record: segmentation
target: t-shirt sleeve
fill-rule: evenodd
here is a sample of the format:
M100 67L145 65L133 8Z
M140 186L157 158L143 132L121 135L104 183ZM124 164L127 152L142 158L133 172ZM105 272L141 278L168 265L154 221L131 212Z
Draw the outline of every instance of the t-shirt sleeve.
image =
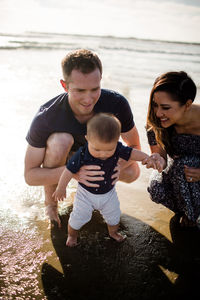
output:
M147 130L147 137L149 145L152 146L157 145L155 134L153 130Z
M74 174L78 172L83 164L82 158L84 153L83 152L83 147L80 147L78 151L69 159L66 165L67 169L70 171Z
M134 126L135 125L132 111L127 99L124 96L120 95L119 94L120 100L118 107L118 112L116 113L116 117L120 120L121 124L121 132L127 132L131 130Z
M34 118L32 122L26 137L27 142L32 146L34 147L41 148L46 147L46 142L50 134L46 122L45 118L40 117L40 116L38 113Z
M119 145L119 157L127 161L128 161L131 155L132 149L131 147L125 146L120 142Z

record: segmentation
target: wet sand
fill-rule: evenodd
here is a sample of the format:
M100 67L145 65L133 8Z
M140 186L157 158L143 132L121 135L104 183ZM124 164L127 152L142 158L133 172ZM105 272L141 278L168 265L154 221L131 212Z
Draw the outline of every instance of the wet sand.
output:
M95 211L92 220L81 229L79 240L80 244L75 248L71 249L65 246L67 234L66 230L67 222L71 208L70 206L66 215L61 216L63 228L59 230L55 224L51 224L50 232L52 245L59 260L47 261L42 264L41 273L42 288L47 299L100 299L104 300L111 299L122 300L135 299L139 300L146 299L181 299L187 296L192 300L198 289L200 274L200 233L195 229L186 230L181 228L175 215L167 209L150 201L147 192L135 189L130 185L119 183L117 187L122 213L120 230L127 235L127 239L120 245L108 237L106 225L99 213Z
M148 194L145 190L137 189L137 183L131 184L118 183L117 188L122 212L120 230L127 235L127 239L120 244L109 238L106 225L99 213L95 211L91 221L80 230L79 245L75 248L70 248L65 246L67 235L67 222L72 206L68 207L65 214L61 215L62 228L58 229L57 225L53 223L49 224L48 220L40 221L36 220L29 224L28 230L10 236L8 240L15 239L19 241L18 249L11 245L11 253L16 258L12 262L12 256L6 256L7 269L2 268L0 280L1 288L0 299L4 300L9 299L45 299L60 300L69 299L84 300L88 299L115 300L182 299L186 297L193 299L198 290L200 275L200 233L195 229L182 229L178 224L178 220L171 211L150 201ZM33 226L37 226L39 237L33 235L29 229ZM7 276L4 280L5 272ZM28 249L26 253L24 249ZM15 240L14 245L17 245Z

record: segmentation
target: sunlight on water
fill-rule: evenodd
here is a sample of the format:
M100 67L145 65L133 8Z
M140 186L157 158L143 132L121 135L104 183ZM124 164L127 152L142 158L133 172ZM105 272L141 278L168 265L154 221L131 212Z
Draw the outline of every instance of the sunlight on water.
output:
M108 0L104 1L88 0L77 0L57 1L53 0L49 1L39 0L20 0L20 5L16 6L15 0L0 1L1 31L13 33L19 32L34 31L80 34L105 35L110 36L110 35L143 38L185 41L199 41L199 16L200 10L199 6L192 5L191 1L187 1L189 5L186 5L180 1L136 0ZM102 22L102 15L103 17L103 25Z

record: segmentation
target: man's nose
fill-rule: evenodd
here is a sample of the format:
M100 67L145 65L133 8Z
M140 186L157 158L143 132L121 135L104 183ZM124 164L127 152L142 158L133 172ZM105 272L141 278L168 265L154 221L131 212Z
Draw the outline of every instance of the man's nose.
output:
M89 103L93 102L93 98L92 93L88 92L85 96L84 98L84 102L87 104L91 104Z

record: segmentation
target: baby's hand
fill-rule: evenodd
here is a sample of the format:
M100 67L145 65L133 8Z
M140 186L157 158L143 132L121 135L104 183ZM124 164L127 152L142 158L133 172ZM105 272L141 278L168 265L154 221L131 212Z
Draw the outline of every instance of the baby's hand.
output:
M55 198L55 201L63 201L66 197L66 189L62 190L60 189L56 189L54 193L52 195L53 198Z

